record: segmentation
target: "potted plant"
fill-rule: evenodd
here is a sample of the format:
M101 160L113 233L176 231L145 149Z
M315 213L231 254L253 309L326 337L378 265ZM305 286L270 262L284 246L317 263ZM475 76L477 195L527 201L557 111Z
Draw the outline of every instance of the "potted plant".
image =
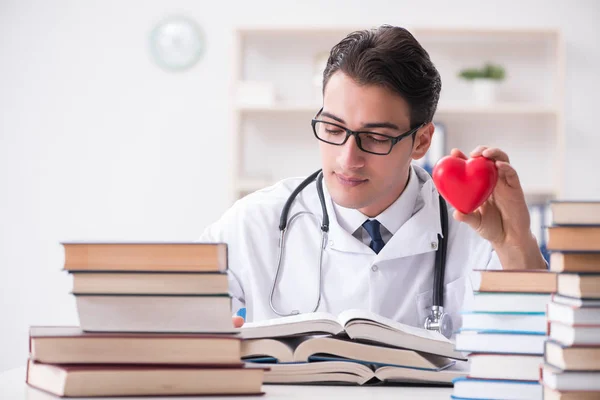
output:
M505 69L499 65L490 63L486 63L482 68L465 68L459 72L459 77L469 81L471 85L474 99L479 104L491 104L495 99L498 85L505 79Z

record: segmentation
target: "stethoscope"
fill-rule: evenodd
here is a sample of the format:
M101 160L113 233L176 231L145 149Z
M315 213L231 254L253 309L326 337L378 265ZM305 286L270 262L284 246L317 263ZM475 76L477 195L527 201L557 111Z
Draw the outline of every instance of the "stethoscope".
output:
M329 222L322 182L323 177L322 170L320 169L303 180L285 202L281 213L279 226L280 234L277 267L269 298L270 306L274 313L280 316L287 316L300 314L299 310L293 310L288 314L278 311L274 305L273 297L280 273L285 247L285 235L288 228L298 217L307 214L318 220L315 214L308 211L302 211L294 214L288 222L288 215L293 202L301 191L312 182L316 182L316 187L323 214L321 225L321 244L319 260L319 273L318 284L319 292L316 304L312 312L316 312L320 304L322 289L322 263L324 250L328 241ZM426 329L442 333L445 337L450 338L453 332L453 325L451 317L444 312L443 301L444 277L446 260L448 221L447 205L441 196L439 196L440 215L442 230L442 235L438 235L438 244L435 259L433 301L430 315L426 317L424 325Z

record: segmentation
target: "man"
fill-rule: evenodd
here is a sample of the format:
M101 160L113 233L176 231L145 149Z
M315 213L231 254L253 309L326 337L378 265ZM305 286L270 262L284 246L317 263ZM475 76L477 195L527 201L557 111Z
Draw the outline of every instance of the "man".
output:
M432 122L441 89L440 77L428 54L408 31L398 27L383 26L375 30L354 32L332 48L323 77L323 107L312 122L314 136L319 142L322 161L324 198L329 219L328 241L322 245L320 225L323 213L314 183L307 186L297 197L290 210L282 261L278 268L280 215L285 202L303 179L287 179L241 199L215 223L206 229L200 240L224 242L229 245L230 287L235 309L247 307L247 321L263 320L297 312L326 311L336 314L350 308L366 309L400 322L421 327L431 311L433 292L434 261L441 229L439 197L430 176L411 162L424 156L430 146L434 128ZM454 322L455 329L460 326L460 310L473 294L468 273L474 269L545 268L545 263L530 227L529 213L516 171L510 166L508 156L499 149L480 146L472 151L471 157L482 156L495 160L499 178L492 196L475 212L465 216L448 205L449 219L444 286L444 308ZM453 149L451 155L466 158L459 150ZM234 319L238 327L244 320Z

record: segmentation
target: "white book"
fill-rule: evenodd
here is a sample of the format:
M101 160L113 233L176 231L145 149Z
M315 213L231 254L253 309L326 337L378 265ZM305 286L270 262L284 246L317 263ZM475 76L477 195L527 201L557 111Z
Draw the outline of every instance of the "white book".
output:
M517 380L535 381L539 379L539 369L543 362L543 357L536 355L491 354L472 354L470 357L470 371L469 376L473 378L490 379Z
M478 353L496 353L503 354L507 353L516 354L525 354L540 355L544 354L544 343L547 338L547 335L529 334L515 334L493 333L470 331L460 331L456 336L456 350L461 352Z
M545 334L547 329L546 321L546 317L544 313L487 313L476 312L472 313L463 313L462 318L463 323L462 328L463 331L472 330L482 331L480 330L517 333L536 333Z
M573 306L551 302L548 306L548 320L552 322L558 322L569 325L600 325L600 307L583 307Z
M552 302L559 304L569 305L577 308L600 307L600 299L585 299L573 297L564 296L556 294L552 294Z
M600 391L600 371L564 371L546 364L542 369L542 382L551 389L562 391Z
M324 362L281 364L260 364L270 369L265 371L264 382L273 384L282 383L340 383L362 385L367 383L374 384L381 382L415 383L430 384L447 384L449 387L454 379L465 377L468 373L468 366L466 362L461 362L453 367L440 371L423 370L390 366L385 366L377 368L372 368L366 365L350 361L322 361Z
M454 381L453 398L484 399L497 400L538 400L542 399L542 387L538 382L522 381L486 380L482 379L460 378Z
M550 322L550 338L566 346L579 345L600 345L600 325L596 326L577 325L577 326L568 325L556 322Z
M329 360L353 360L367 364L389 365L430 370L441 370L452 366L455 362L448 358L410 350L357 342L339 337L323 336L304 336L300 337L274 339L268 338L243 340L241 348L242 358L247 361L264 362L293 363Z
M152 295L145 296L135 295L75 295L76 303L81 329L90 332L185 332L208 333L233 333L240 331L233 326L231 318L231 298L226 296Z
M368 311L352 309L340 313L337 317L331 314L322 312L308 313L245 324L242 328L242 338L247 339L284 337L324 333L334 335L345 334L352 339L373 342L390 346L409 349L456 359L466 359L465 355L454 350L454 343L438 332L432 331L403 324Z
M546 312L546 305L550 302L551 294L519 293L505 293L483 292L475 292L473 300L470 307L464 311L489 312Z

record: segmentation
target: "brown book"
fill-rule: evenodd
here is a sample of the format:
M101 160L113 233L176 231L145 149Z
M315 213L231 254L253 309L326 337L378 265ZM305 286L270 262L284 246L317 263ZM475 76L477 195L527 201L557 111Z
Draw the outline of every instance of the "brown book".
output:
M543 386L543 399L546 400L600 400L600 392L596 391L559 391Z
M92 365L57 365L40 363L30 360L27 367L26 384L61 397L143 396L227 395L240 394L262 394L261 390L264 376L264 368L252 367L233 368L209 367L149 365L114 365L110 364Z
M557 284L556 273L545 270L532 270L479 270L473 271L473 290L481 292L510 292L533 293L551 293L556 292Z
M231 333L240 331L233 327L232 318L231 297L219 295L117 295L86 294L84 295L75 295L80 327L85 331L94 332L159 332L182 333Z
M554 226L548 227L548 237L547 248L552 251L600 251L600 226L594 225L588 226Z
M170 273L122 272L73 272L73 294L95 294L99 293L110 294L227 294L229 289L227 274L223 273Z
M550 270L557 272L596 272L600 273L600 252L553 252L550 256Z
M64 269L68 271L136 271L159 272L225 272L227 268L227 245L223 243L102 243L66 242L62 244L65 250L65 258Z
M566 346L553 341L547 341L545 344L545 357L546 363L562 370L585 371L600 371L600 346Z
M587 274L565 273L558 275L558 294L570 297L592 299L600 299L600 274Z
M241 338L231 335L169 334L102 333L83 332L80 327L68 326L32 326L29 331L30 359L44 363L57 364L93 364L98 363L125 364L222 364L241 367Z
M596 224L600 225L600 202L586 201L554 201L549 204L552 215L552 224L559 225L592 225Z

